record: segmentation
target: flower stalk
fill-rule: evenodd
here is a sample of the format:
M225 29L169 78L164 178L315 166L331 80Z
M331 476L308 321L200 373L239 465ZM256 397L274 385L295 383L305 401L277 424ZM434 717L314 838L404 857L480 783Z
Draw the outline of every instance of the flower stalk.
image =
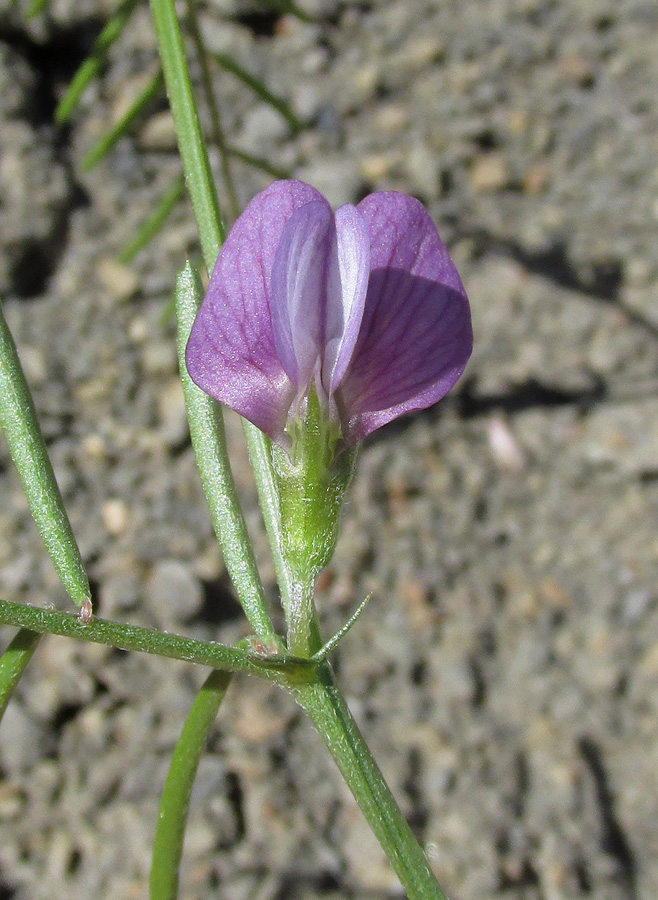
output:
M461 374L471 347L470 317L461 282L427 215L416 205L389 195L333 215L321 195L299 182L283 182L283 195L274 187L267 196L274 202L283 229L298 211L282 242L269 228L261 231L267 246L247 242L242 258L231 259L231 251L240 241L236 238L213 270L223 231L203 137L200 130L172 0L151 0L169 96L206 265L212 273L213 302L203 304L197 335L209 335L208 323L221 319L224 265L267 286L264 294L235 293L229 303L231 359L245 359L254 383L234 366L235 382L227 368L220 377L228 387L228 397L199 383L198 372L190 370L190 347L187 352L187 369L200 387L250 420L245 429L282 590L294 603L295 562L286 550L286 536L268 442L255 426L288 451L284 435L290 409L309 394L311 383L327 403L332 423L339 423L345 448L403 412L426 407L444 395ZM307 689L298 690L286 674L285 685L311 717L390 860L410 900L446 900L400 810L396 804L331 677L327 663L309 661ZM302 599L310 636L293 640L308 655L321 649L310 597L311 581L308 577ZM300 304L310 284L319 290L318 296L331 298L330 304L311 310L309 331L300 326ZM271 263L277 254L278 335L261 327L273 318L268 308ZM390 362L393 351L395 361L430 358L430 365L405 380ZM406 311L398 307L397 328L381 330L391 313L375 322L381 303L395 308L396 299L408 301ZM409 309L417 309L428 295L435 297L409 329ZM392 241L379 231L391 218L398 223ZM401 261L401 272L389 277L385 258ZM427 336L448 335L436 354ZM245 210L230 234L250 227ZM235 326L236 302L243 305L237 332ZM256 404L250 411L240 407L250 397ZM202 355L209 349L202 342L196 344ZM262 202L246 209L262 212ZM256 343L240 346L240 336ZM309 200L316 201L311 210L302 210ZM311 233L311 245L305 243L304 233ZM223 340L227 333L211 332ZM306 575L314 570L309 561Z

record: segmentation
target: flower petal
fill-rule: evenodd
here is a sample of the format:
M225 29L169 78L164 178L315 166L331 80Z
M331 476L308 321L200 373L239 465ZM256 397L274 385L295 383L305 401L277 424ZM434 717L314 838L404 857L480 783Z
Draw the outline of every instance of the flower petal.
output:
M328 394L333 394L343 378L354 349L362 319L368 283L370 256L368 223L357 207L347 204L337 210L335 214L335 236L332 246L328 272L322 381Z
M275 345L280 360L287 375L299 393L306 393L311 382L323 342L328 266L335 229L332 210L326 200L309 202L296 210L285 224L274 259L271 284L271 311Z
M277 354L270 312L271 275L276 250L287 222L296 210L308 203L325 199L313 188L299 181L277 181L253 198L233 227L220 251L205 298L193 326L186 354L186 362L190 376L202 390L248 419L276 441L282 441L287 412L295 392Z
M472 330L468 301L458 274L428 214L417 200L394 192L380 192L365 198L358 207L370 226L370 278L361 327L353 355L337 396L346 442L351 445L403 413L428 407L445 395L462 373L472 350Z

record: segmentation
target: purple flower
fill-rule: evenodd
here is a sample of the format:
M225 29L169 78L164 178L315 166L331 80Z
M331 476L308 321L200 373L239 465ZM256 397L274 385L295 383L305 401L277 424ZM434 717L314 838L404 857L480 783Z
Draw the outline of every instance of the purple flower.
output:
M277 181L253 199L232 228L218 256L209 287L191 333L186 356L189 374L200 388L250 421L283 447L289 444L285 429L304 417L306 400L312 387L337 436L349 447L401 414L430 406L442 398L460 377L472 350L472 334L469 306L460 278L427 212L416 199L394 192L375 192L355 206L346 204L333 213L326 199L312 187L299 181Z

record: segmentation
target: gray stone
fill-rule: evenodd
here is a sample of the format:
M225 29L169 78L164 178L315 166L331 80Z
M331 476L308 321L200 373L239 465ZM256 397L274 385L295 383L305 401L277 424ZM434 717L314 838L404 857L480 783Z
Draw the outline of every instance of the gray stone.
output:
M161 627L176 622L183 622L193 617L200 609L203 599L202 588L188 566L178 560L173 559L157 562L146 582L146 599L150 609Z
M29 715L23 706L17 700L9 704L4 714L0 731L0 763L5 771L13 777L22 772L29 772L34 766L47 748L47 731Z

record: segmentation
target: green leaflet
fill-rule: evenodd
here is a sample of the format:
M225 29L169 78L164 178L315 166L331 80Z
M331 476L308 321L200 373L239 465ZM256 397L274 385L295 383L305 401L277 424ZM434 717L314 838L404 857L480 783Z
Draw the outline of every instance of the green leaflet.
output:
M43 539L57 572L72 600L86 612L90 613L91 597L89 583L78 547L67 515L40 429L30 391L23 372L13 339L0 304L0 423L22 483L31 513Z
M55 111L55 119L57 123L62 124L66 122L79 102L84 91L88 85L98 74L112 44L119 38L129 21L140 0L123 0L116 13L103 28L95 42L90 55L80 66ZM35 0L34 5L41 2L49 3L49 0Z

